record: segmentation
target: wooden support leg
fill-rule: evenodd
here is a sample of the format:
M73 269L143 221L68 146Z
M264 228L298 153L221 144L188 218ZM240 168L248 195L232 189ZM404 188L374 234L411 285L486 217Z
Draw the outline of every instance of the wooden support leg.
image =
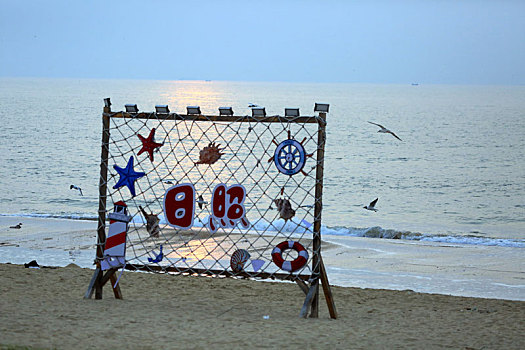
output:
M87 290L84 296L85 299L90 299L95 291L95 299L102 299L102 289L105 284L109 281L111 281L111 285L115 298L119 299L123 299L119 284L115 287L114 287L117 280L115 273L119 270L115 269L110 269L104 274L100 267L97 267L91 280Z
M95 283L95 299L102 299L102 294L103 282L102 284L103 276L103 272L101 269L97 276Z
M296 279L295 281L301 289L307 296L309 289L305 282L304 281L300 279Z
M317 283L315 283L315 290L311 305L311 312L309 317L312 318L318 318L319 306L319 279L317 279Z
M329 310L330 316L333 320L337 318L337 312L329 283L325 267L322 259L320 256L320 272L321 276L320 276L323 289L323 291L327 304Z
M300 317L302 318L306 318L308 314L309 309L314 297L318 290L318 279L315 279L312 283L307 294L302 308L300 313Z
M111 277L113 277L117 269L112 268L108 270L107 270L103 277L101 281L103 287L108 281L109 281Z
M110 268L112 269L107 270L106 274L102 278L101 282L103 286L109 281L110 281L111 285L115 298L119 299L123 299L119 284L115 286L115 284L117 281L116 273L118 272L118 269L114 268Z
M95 284L99 276L99 274L102 274L100 267L97 267L90 282L87 290L84 296L84 299L90 299L92 296L94 292L95 288Z
M112 274L110 277L110 281L113 291L114 295L116 299L123 299L122 294L120 289L120 285L118 283L115 287L115 283L117 282L117 278L115 274Z

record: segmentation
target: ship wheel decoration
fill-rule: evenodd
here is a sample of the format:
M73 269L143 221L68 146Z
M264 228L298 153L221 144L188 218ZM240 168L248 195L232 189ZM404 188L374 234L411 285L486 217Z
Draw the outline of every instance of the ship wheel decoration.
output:
M273 157L268 160L269 163L273 160L278 170L282 173L290 176L302 172L304 176L308 175L303 170L307 158L313 156L313 154L307 154L303 146L304 141L307 139L306 137L300 142L293 139L288 130L288 139L279 144L273 139L273 143L277 145Z

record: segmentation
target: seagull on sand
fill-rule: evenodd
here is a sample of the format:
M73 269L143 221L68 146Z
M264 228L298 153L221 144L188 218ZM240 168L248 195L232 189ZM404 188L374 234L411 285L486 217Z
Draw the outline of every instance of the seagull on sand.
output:
M22 223L20 223L14 226L10 226L11 229L21 229Z
M362 207L368 210L375 211L377 211L377 209L375 207L376 204L378 200L378 198L377 198L371 202L368 206L367 206Z
M368 123L375 125L381 128L381 129L377 131L380 133L388 133L392 135L399 140L402 141L395 133L389 130L383 126L379 124L368 121Z
M83 196L83 195L82 191L80 187L74 185L70 185L70 189L74 189L79 191L79 195L82 196Z

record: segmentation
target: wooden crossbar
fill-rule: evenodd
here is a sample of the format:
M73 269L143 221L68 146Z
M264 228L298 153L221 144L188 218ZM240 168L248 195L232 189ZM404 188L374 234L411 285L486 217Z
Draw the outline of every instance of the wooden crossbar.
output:
M311 275L300 274L300 275L288 273L273 273L263 272L251 273L241 272L235 273L223 270L192 268L180 268L172 266L164 267L156 265L149 265L127 264L124 269L134 271L159 272L163 272L177 274L197 275L208 276L218 276L238 278L267 279L275 279L293 281L297 280L306 281L310 279Z
M314 116L305 116L289 117L276 115L274 116L229 116L180 114L175 113L165 114L159 114L152 112L130 113L120 111L122 112L108 112L104 113L104 116L114 118L146 119L157 120L170 120L193 121L229 122L240 122L263 123L317 123L322 122L321 118Z

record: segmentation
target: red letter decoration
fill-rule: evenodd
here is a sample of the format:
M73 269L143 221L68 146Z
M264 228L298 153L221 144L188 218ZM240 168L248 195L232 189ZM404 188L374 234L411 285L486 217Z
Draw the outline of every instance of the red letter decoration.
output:
M217 184L212 195L212 207L211 205L212 214L208 218L208 226L211 233L215 233L220 228L233 228L240 222L243 228L249 228L249 223L245 216L246 211L243 204L246 196L246 189L241 185L233 185L228 187L224 184Z
M164 214L169 225L176 228L187 229L191 228L193 226L193 222L195 209L195 190L193 185L188 183L185 183L173 186L166 191L164 198Z

